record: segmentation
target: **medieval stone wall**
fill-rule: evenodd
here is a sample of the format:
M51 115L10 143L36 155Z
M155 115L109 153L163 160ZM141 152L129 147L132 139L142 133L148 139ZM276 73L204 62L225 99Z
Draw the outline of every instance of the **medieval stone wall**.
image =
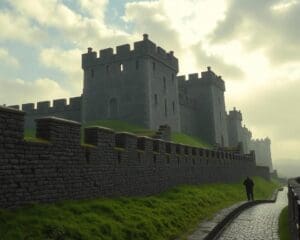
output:
M36 125L34 119L47 116L54 116L67 119L76 121L81 122L81 116L82 114L81 109L81 105L82 97L74 97L69 99L69 104L67 104L67 99L57 99L53 100L52 105L50 101L37 102L36 107L34 103L30 103L22 104L21 106L17 105L9 106L10 108L19 109L23 110L26 114L25 123L25 129L34 129Z
M35 142L24 140L24 112L8 108L0 107L0 207L8 208L34 202L52 202L67 199L82 199L106 196L123 196L148 195L158 193L179 184L194 184L216 182L231 182L240 180L247 175L258 175L269 179L269 173L263 168L256 168L254 154L244 155L215 151L187 146L145 137L140 137L127 133L116 133L109 129L96 127L85 128L84 140L86 144L81 144L81 125L77 122L51 117L40 118L36 122L36 135L39 140Z

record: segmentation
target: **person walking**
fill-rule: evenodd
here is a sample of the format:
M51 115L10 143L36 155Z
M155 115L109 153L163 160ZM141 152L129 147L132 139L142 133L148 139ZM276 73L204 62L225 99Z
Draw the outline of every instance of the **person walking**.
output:
M253 180L249 177L248 177L244 180L243 184L245 187L248 200L248 201L252 200L252 201L254 200L254 196L253 191L254 184Z

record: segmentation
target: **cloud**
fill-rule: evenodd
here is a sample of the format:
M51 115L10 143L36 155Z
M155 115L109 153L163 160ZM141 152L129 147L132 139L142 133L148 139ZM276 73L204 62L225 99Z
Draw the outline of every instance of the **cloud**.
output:
M57 48L48 48L42 50L40 54L40 60L42 64L49 68L58 70L64 74L68 80L68 85L74 88L73 92L81 92L82 89L83 73L81 69L81 56L82 52L78 49L65 50Z
M0 61L6 65L10 67L17 68L20 66L19 62L15 57L10 54L9 53L6 49L0 48Z
M239 80L243 79L244 75L243 71L238 67L232 64L225 62L222 57L214 54L211 54L207 53L203 46L201 42L200 42L191 49L194 53L197 64L199 68L203 68L206 66L211 66L217 75L218 74L222 75L224 79L239 79Z
M47 78L40 78L33 81L26 81L22 79L10 80L6 80L0 79L1 86L0 95L0 100L1 104L5 104L9 105L14 104L18 104L41 101L46 100L60 98L65 98L71 95L70 93L62 88L57 81ZM13 91L8 91L8 89L13 89Z
M104 20L105 12L106 7L108 3L108 0L78 0L82 9L89 14L89 16L100 20L102 21Z
M0 35L0 40L1 42L5 41L14 40L28 44L33 45L35 45L46 38L47 33L46 33L42 31L37 27L31 24L29 20L26 18L12 12L2 11L0 11L0 24L1 28Z
M58 0L32 0L29 2L26 0L10 0L8 2L17 14L21 15L25 18L44 28L46 32L51 29L56 31L58 35L52 35L51 38L58 38L60 45L62 41L70 45L84 48L89 46L106 47L111 44L117 43L118 44L127 42L129 35L124 31L114 28L106 26L102 19L106 8L106 0L97 7L96 8L98 1L95 0L91 1L80 0L80 5L83 9L89 12L89 16L85 16L82 14L76 12Z
M162 2L156 1L144 1L142 2L134 2L126 3L125 10L125 14L123 18L126 22L130 22L133 26L134 34L139 35L142 33L148 33L151 39L155 39L155 42L157 42L164 47L167 51L174 50L176 54L180 55L181 49L179 35L176 30L172 26L171 22L166 13L163 7Z
M278 1L268 0L264 1L258 0L249 1L245 0L232 0L227 12L224 20L219 22L218 26L211 37L214 42L222 42L230 41L234 39L239 39L249 51L256 49L262 49L273 64L286 64L284 63L299 61L300 48L299 47L300 30L298 24L300 21L300 1L290 0L283 1L277 0Z

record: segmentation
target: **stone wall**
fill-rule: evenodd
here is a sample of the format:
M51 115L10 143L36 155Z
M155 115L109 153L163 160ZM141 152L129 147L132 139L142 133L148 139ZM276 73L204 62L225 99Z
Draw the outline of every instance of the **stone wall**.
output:
M24 112L0 106L0 208L10 208L33 202L52 202L67 199L83 199L104 196L130 196L155 194L180 184L192 184L216 182L231 182L240 180L248 175L259 175L268 179L268 172L263 172L256 168L254 154L243 155L197 148L134 135L127 133L116 133L110 129L95 127L85 128L84 137L85 144L81 144L81 125L77 122L51 117L40 118L36 122L36 137L41 140L35 142L25 141L23 136L24 124Z
M57 99L53 100L52 105L50 101L44 101L36 103L36 108L34 103L30 103L22 104L22 106L17 105L9 106L11 108L18 109L22 109L25 113L26 111L25 126L26 129L34 129L36 124L35 123L35 119L47 116L54 116L71 120L81 122L81 101L82 101L81 97L74 97L69 99L69 104L67 104L67 99Z
M289 179L288 182L288 216L289 228L291 236L291 240L299 240L300 238L299 228L300 222L300 179L299 177L295 179Z

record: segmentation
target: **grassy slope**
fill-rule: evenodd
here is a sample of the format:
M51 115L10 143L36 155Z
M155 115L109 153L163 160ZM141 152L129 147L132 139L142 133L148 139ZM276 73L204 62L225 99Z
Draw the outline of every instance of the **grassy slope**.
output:
M289 230L288 221L288 206L282 210L282 211L279 218L279 230L280 240L290 240L291 238Z
M101 126L105 127L110 128L117 132L130 132L140 136L147 136L151 137L156 133L152 130L146 129L142 127L125 122L116 120L100 120L102 121L97 121L87 124L86 124L82 127L95 126ZM186 135L182 133L172 133L172 141L177 142L175 143L180 143L197 147L207 148L211 148L211 146L204 141L198 138ZM25 132L25 139L29 141L41 141L35 139L35 130L30 129L26 129Z
M245 195L243 187L241 183L235 184L215 184L192 186L181 186L156 196L128 198L84 200L76 201L66 201L54 204L43 204L30 206L12 211L0 210L0 239L10 240L21 239L94 239L123 240L130 239L141 240L149 239L153 240L168 239L173 239L194 228L200 220L211 217L217 211L238 201L245 200ZM259 178L255 178L255 196L258 198L268 198L277 185Z

